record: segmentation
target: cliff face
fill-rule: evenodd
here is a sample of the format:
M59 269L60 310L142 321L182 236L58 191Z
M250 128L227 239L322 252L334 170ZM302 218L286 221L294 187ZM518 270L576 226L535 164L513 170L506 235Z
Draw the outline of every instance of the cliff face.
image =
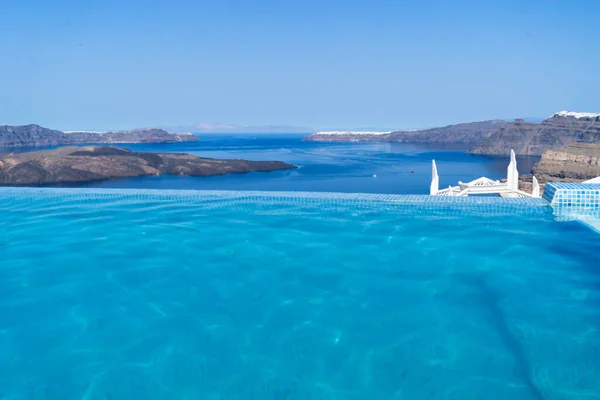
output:
M170 143L186 141L198 141L197 137L193 135L179 134L172 134L160 129L141 129L125 131L103 132L70 132L66 133L61 131L48 129L33 124L22 126L12 126L4 125L0 126L0 147L10 148L11 147L36 147L79 144L135 143Z
M544 183L550 181L582 181L591 179L600 176L600 144L576 144L561 148L547 151L543 154L539 162L534 165L532 172L540 182Z
M121 177L132 177L165 174L195 176L207 176L233 173L262 172L295 168L295 166L277 161L224 160L205 158L179 153L141 153L113 147L64 147L54 150L28 152L16 154L0 155L0 185L37 185L59 183L77 183Z
M308 136L303 140L312 141L335 142L389 142L422 143L459 144L474 144L488 137L495 131L508 123L506 121L498 120L491 120L477 122L465 123L436 128L422 130L408 131L376 132L321 132Z
M547 150L571 144L586 143L600 143L600 114L593 114L560 112L545 120L541 124L529 123L518 120L504 126L479 143L472 147L470 153L475 154L500 155L508 155L513 148L518 155L540 155Z
M571 144L600 143L600 114L584 113L562 111L543 121L539 124L518 119L513 122L494 120L451 125L439 128L413 131L395 131L387 133L349 132L322 132L306 137L305 140L313 141L368 142L395 142L418 143L457 144L465 145L465 149L471 146L470 153L485 155L509 155L512 148L519 155L540 155L547 150Z
M413 131L395 131L390 134L389 141L395 142L418 143L432 143L455 144L472 144L477 143L491 136L496 131L508 123L502 120L490 120L477 122L465 123L430 129Z

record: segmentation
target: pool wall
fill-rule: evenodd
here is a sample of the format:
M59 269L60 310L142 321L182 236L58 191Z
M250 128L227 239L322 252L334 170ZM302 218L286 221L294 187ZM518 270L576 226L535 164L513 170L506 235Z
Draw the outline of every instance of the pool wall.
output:
M543 199L550 204L557 219L561 221L568 221L575 220L583 222L592 228L600 232L600 184L551 182L546 185L544 192Z
M566 208L574 209L576 208L589 210L600 209L600 184L573 183L551 182L546 185L543 197L547 202L551 204L554 209L558 210Z

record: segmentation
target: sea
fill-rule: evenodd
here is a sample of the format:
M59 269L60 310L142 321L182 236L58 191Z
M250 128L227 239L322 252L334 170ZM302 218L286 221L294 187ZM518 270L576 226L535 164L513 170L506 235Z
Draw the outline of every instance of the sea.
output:
M483 176L493 179L506 178L509 157L478 156L466 154L464 146L393 143L331 143L304 141L305 134L199 134L199 141L169 144L129 144L117 145L134 151L151 152L177 152L212 158L284 161L296 165L298 169L264 173L234 174L222 176L204 177L157 176L107 180L79 185L57 185L75 187L157 189L210 190L287 191L406 194L428 194L431 180L431 161L435 160L438 167L441 188L456 184L460 181L467 182ZM527 156L517 158L520 174L528 174L539 157Z
M570 400L600 400L600 292L600 244L597 233L577 221L559 221L542 199L463 198L381 195L372 193L428 193L432 159L437 160L442 186L483 176L504 178L508 158L471 156L459 149L384 143L319 143L302 141L301 136L202 136L198 143L124 146L136 151L179 151L205 157L283 160L299 166L296 170L199 178L167 176L104 181L86 185L103 188L151 188L145 191L50 188L1 188L0 197L0 400L169 400L173 399L324 400L401 399ZM526 173L537 158L519 158L519 169ZM218 189L224 191L206 192L168 189ZM248 195L244 190L266 191ZM317 191L370 193L321 193Z

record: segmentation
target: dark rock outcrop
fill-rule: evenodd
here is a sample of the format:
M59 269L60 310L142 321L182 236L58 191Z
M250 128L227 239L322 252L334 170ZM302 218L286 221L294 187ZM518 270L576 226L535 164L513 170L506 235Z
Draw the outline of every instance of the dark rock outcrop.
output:
M23 147L38 147L62 145L85 144L133 143L172 143L186 141L198 141L197 137L190 134L172 134L160 129L140 129L124 131L96 132L64 132L45 128L32 124L33 125L14 126L0 125L0 148Z
M297 168L293 165L277 161L226 160L203 158L181 153L141 153L113 147L65 147L54 150L40 151L0 155L0 185L38 185L60 183L77 183L121 177L132 177L164 174L188 176L209 176L233 173L262 172Z

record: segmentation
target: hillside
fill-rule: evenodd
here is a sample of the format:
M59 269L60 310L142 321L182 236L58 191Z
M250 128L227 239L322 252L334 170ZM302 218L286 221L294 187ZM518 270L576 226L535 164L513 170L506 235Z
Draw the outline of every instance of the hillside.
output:
M547 150L573 144L600 143L600 114L580 113L563 111L556 113L539 124L518 120L507 124L471 148L470 153L475 154L498 155L506 155L510 153L510 149L514 149L518 155L540 155Z
M18 126L0 125L0 147L8 148L15 147L38 147L62 145L85 144L135 143L170 143L188 141L198 141L197 137L190 134L172 134L160 129L141 129L122 131L94 132L85 131L71 132L66 132L45 128L35 124Z
M464 123L429 129L409 131L371 132L318 132L303 139L309 141L336 142L389 142L422 143L466 144L471 145L479 142L488 137L495 131L508 123L502 120L489 120L476 122Z
M372 132L319 132L304 138L309 141L338 142L393 142L439 144L456 144L463 145L465 150L473 154L486 155L508 155L513 148L518 155L540 155L547 150L572 144L586 144L600 143L600 114L561 111L554 114L540 123L529 122L519 119L509 122L501 120L493 120L458 124L429 129L410 131Z
M64 132L44 128L37 125L31 124L32 125L16 126L0 125L0 147L34 147L51 146L63 144L67 142L67 138Z
M432 143L455 144L474 144L489 137L495 132L508 122L501 120L489 120L476 122L464 123L429 129L413 131L397 131L391 132L389 141L394 142L417 143Z

